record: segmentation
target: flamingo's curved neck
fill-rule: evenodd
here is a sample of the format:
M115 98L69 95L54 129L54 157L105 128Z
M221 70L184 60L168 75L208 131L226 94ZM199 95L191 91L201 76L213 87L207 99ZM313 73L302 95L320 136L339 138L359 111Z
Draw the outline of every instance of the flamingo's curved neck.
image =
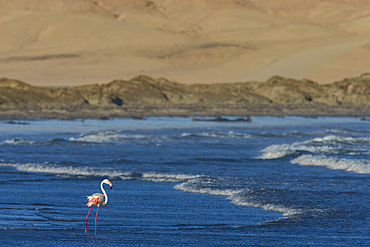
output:
M101 204L104 205L108 202L108 197L105 190L104 190L103 186L103 182L102 181L100 186L105 198L105 201Z

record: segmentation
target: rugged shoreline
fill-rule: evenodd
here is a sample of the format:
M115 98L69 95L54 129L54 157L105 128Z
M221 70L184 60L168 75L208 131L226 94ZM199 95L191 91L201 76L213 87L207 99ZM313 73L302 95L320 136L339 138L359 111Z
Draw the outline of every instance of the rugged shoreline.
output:
M358 77L346 79L331 84L321 85L309 80L296 80L275 76L264 82L251 82L185 85L169 81L163 78L155 79L145 76L138 76L128 81L116 80L109 83L100 85L96 84L69 88L53 88L33 86L20 81L4 78L0 80L0 119L6 120L45 119L104 119L120 117L126 117L141 118L149 116L169 116L176 117L185 116L189 117L196 116L278 116L303 116L307 117L324 116L370 117L370 74L364 74Z
M104 119L125 117L138 119L152 116L185 117L204 116L208 117L229 116L273 116L277 117L292 116L312 117L325 116L360 117L370 117L370 107L366 105L355 106L351 105L338 107L321 104L315 104L308 107L301 105L254 105L224 106L206 106L195 105L191 106L177 105L167 106L163 105L153 106L144 106L132 105L124 108L110 107L93 107L89 108L81 107L80 109L62 108L58 108L44 109L32 106L19 108L9 107L0 107L0 120L20 120L43 119L60 119L64 120L85 119Z

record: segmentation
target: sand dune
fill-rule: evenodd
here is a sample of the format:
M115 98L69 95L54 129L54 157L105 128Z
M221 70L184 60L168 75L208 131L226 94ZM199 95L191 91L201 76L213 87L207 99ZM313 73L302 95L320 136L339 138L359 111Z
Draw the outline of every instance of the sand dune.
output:
M312 79L314 78L318 81L329 81L330 78L323 79L323 71L328 66L342 59L344 55L350 56L353 48L364 44L366 41L352 41L350 42L341 44L335 43L323 45L314 45L298 47L290 52L284 53L281 57L276 57L268 63L254 70L250 71L238 78L241 81L268 79L270 74L282 75L286 77L295 78L305 77ZM342 73L341 77L336 77L339 79L347 76ZM369 69L370 67L363 66L363 70ZM363 59L367 59L363 57Z
M254 80L263 81L274 75L279 75L298 79L307 78L323 83L329 83L347 77L352 77L369 71L370 12L370 1L350 0L273 0L191 0L187 1L173 0L132 1L128 0L117 1L101 0L0 0L0 76L20 79L35 85L66 86L106 82L115 79L128 79L140 74L156 77L164 77L183 83L209 83Z

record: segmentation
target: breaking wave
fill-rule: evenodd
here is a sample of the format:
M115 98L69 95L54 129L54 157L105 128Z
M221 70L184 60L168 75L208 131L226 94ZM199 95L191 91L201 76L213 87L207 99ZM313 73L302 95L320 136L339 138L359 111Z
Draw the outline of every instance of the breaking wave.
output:
M249 138L252 136L250 134L242 133L237 133L232 131L226 132L212 132L190 133L184 133L172 136L168 135L160 136L156 135L134 134L129 134L112 131L104 131L96 133L82 134L77 137L66 137L66 139L60 138L56 138L49 140L40 140L36 141L20 139L16 138L0 142L0 145L28 145L43 144L52 145L69 142L74 143L117 143L139 141L158 141L178 139L185 138L219 138Z
M124 142L138 140L166 140L182 138L187 138L191 137L196 138L222 138L226 137L233 138L250 138L249 134L240 133L236 133L232 131L228 132L213 132L191 133L183 133L179 135L173 136L166 136L144 135L138 135L122 134L112 131L105 131L94 134L91 134L75 138L70 136L69 141L74 142L90 142L94 143L115 142Z
M343 170L351 172L359 173L364 174L370 174L370 161L368 160L350 159L333 157L329 157L322 155L302 155L290 161L294 164L313 166L322 166L337 170Z
M122 142L134 140L153 139L157 138L155 136L147 135L132 135L120 134L116 132L112 131L103 131L105 132L101 132L94 134L92 134L76 138L73 137L69 138L69 141L74 142L92 142L96 143L109 142Z
M36 143L33 141L25 140L21 139L15 138L14 139L6 140L2 142L0 142L0 145L30 145Z
M293 216L302 213L303 211L299 209L290 208L283 205L278 205L270 203L266 203L255 201L253 197L255 190L251 190L247 188L242 189L234 188L219 188L220 178L216 179L208 177L199 177L179 184L173 187L177 190L185 192L196 193L200 193L214 195L218 195L227 196L226 200L230 200L232 204L239 206L243 206L259 208L269 211L273 211L281 213L285 217Z
M201 175L174 174L168 173L144 172L124 171L118 169L108 168L100 169L102 168L83 167L63 166L51 163L38 164L36 163L30 163L22 164L18 163L12 164L0 163L0 166L4 166L13 167L20 171L24 172L41 173L50 173L55 174L62 177L82 177L80 176L89 177L95 177L93 176L101 177L105 177L124 180L137 180L159 182L182 182L199 177Z
M294 154L301 154L305 152L315 153L322 154L335 154L350 155L361 154L368 151L359 146L354 146L370 142L370 138L358 138L337 136L333 135L323 137L319 137L309 140L301 142L296 142L292 144L285 144L271 145L260 151L263 153L257 158L262 159L275 159Z
M208 137L221 138L225 137L234 138L250 138L251 136L250 134L240 133L236 133L232 131L228 131L230 132L211 132L193 133L184 133L180 136L185 137Z

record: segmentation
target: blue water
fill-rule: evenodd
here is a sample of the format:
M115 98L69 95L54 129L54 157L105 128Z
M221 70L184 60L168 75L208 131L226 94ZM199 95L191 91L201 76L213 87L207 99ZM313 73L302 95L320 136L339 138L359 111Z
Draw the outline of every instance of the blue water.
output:
M366 246L370 245L370 229L369 225L370 203L369 191L370 179L370 122L362 121L358 118L319 118L315 119L294 117L277 118L267 117L254 117L252 123L224 122L192 122L190 118L149 118L142 120L125 119L72 121L50 120L29 121L27 125L17 125L0 122L0 179L2 199L0 203L0 246L8 246L184 246ZM99 209L97 235L93 236L96 207L92 208L88 223L88 232L84 232L86 215L88 211L86 196L100 191L100 182L107 177L114 185L112 190L105 186L110 201Z

